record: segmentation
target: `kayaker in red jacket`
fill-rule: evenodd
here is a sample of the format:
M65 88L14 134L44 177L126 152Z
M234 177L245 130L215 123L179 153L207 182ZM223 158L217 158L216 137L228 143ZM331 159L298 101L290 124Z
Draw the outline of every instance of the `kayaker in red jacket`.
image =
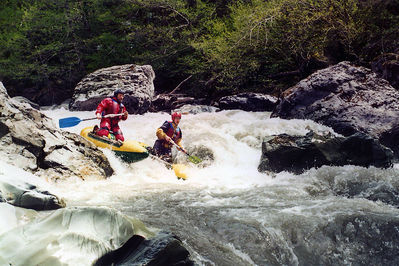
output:
M158 138L155 142L153 148L153 153L166 161L170 162L172 161L171 150L172 144L171 140L178 145L181 150L185 151L183 147L181 146L182 134L181 130L178 125L181 119L181 113L175 112L172 115L172 121L165 121L161 127L157 129L156 134Z
M108 136L111 131L114 136L116 140L125 141L121 130L120 129L118 124L120 120L126 120L128 116L128 112L127 112L125 107L122 103L124 96L124 91L117 89L114 93L114 97L104 98L98 106L96 110L96 115L98 119L101 119L100 126L97 132L97 135L102 136ZM109 114L122 114L124 115L113 117L103 117Z

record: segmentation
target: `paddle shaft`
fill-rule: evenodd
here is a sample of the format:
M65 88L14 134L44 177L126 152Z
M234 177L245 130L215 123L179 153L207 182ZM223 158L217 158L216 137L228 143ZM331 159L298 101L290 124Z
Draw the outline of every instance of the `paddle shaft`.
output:
M67 118L59 119L59 124L60 128L70 127L78 125L80 122L85 121L98 119L96 118L98 117L92 118L81 119L77 117L71 117ZM121 116L124 114L109 114L102 117L106 117L104 118L113 117Z
M170 142L174 145L175 145L176 148L184 153L189 156L190 156L187 152L178 145L170 138Z

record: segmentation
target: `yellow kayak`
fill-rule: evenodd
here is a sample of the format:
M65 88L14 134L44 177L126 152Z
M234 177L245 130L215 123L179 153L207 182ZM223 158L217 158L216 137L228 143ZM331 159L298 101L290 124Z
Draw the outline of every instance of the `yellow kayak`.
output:
M188 176L187 177L187 172L188 170L186 165L182 164L172 164L172 167L176 176L180 179L186 180Z
M120 143L117 141L110 139L106 137L102 137L97 135L93 132L93 127L86 127L81 131L80 135L96 145L97 147L110 149L115 152L115 154L123 160L129 163L136 162L144 159L148 157L149 153L147 149L148 145L144 144L144 143L132 140L127 140L122 143Z

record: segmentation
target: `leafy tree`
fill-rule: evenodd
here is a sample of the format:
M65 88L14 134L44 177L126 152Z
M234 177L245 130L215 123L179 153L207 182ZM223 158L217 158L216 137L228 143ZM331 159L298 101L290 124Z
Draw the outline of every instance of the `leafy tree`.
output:
M153 65L156 75L155 86L158 92L169 92L185 79L180 91L199 97L214 97L244 91L256 91L276 94L319 68L344 60L352 60L367 66L378 55L385 52L393 52L399 45L399 0L267 0L72 0L3 0L0 9L0 78L5 84L11 95L23 95L41 104L57 103L71 96L76 83L87 74L100 68L129 63Z

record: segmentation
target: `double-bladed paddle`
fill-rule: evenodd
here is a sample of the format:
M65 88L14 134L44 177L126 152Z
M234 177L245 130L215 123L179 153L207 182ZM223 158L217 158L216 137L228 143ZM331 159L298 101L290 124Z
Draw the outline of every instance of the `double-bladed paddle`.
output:
M77 117L67 117L69 118L65 118L59 119L59 127L61 128L72 127L79 124L80 122L84 121L93 120L97 119L97 117L93 118L81 119ZM103 116L104 118L111 117L121 116L124 114L110 114Z

